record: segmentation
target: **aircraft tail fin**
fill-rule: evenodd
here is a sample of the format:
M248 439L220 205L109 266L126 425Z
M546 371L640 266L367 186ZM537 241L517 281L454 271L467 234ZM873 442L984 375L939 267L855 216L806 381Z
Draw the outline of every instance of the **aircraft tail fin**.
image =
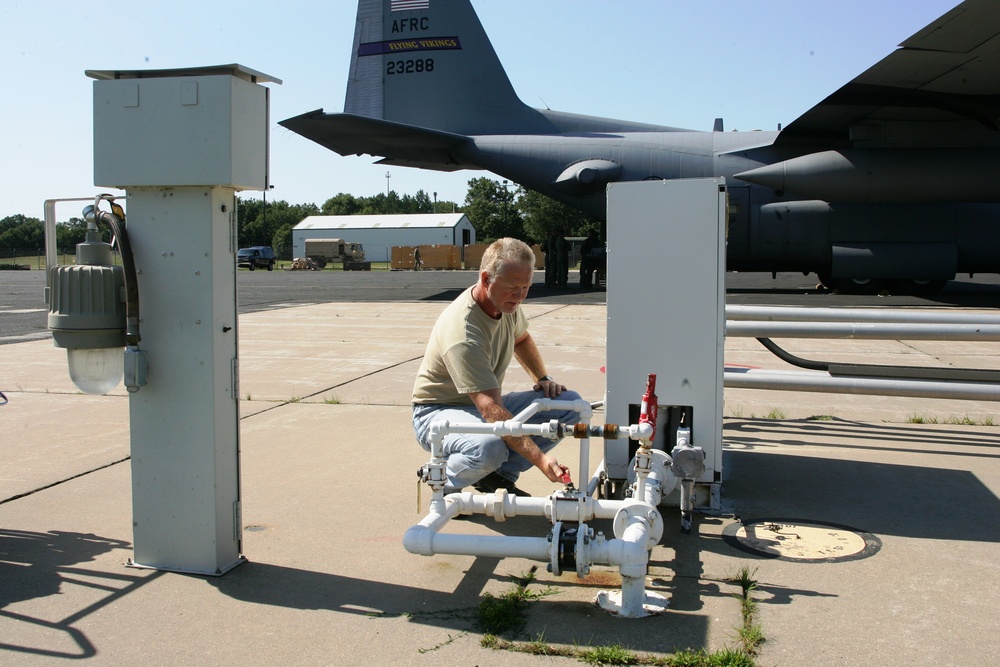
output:
M526 106L517 96L469 0L359 0L348 85L344 113L465 135L525 131L525 124L536 125L540 119L538 112Z

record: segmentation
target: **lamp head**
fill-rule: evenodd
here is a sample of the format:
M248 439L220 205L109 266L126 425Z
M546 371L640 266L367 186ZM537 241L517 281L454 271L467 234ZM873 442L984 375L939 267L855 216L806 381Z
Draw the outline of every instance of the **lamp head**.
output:
M102 241L91 216L88 225L87 240L77 246L78 265L52 267L51 272L50 308L48 318L48 327L52 332L54 344L67 349L70 375L74 383L81 391L91 394L104 394L112 390L121 380L123 375L126 320L123 295L124 283L124 270L118 266L113 266L110 246Z

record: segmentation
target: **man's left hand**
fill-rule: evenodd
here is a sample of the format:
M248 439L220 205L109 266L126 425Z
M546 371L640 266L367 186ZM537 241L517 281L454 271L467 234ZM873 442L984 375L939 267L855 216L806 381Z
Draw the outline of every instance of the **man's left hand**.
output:
M545 398L556 398L564 391L566 391L567 387L553 380L540 380L534 385L533 389L536 391L543 391Z

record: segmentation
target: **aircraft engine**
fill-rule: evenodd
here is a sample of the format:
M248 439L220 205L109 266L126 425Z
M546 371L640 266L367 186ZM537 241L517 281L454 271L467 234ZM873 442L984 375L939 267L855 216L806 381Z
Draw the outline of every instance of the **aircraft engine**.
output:
M956 202L965 201L1000 202L1000 180L996 176L1000 163L1000 149L849 149L838 151L825 151L802 156L735 174L736 178L799 197L855 203Z

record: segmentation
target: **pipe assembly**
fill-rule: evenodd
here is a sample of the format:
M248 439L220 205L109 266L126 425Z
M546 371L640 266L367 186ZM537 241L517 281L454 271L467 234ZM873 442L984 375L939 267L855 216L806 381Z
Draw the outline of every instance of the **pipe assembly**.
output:
M622 580L622 591L601 591L595 600L603 609L631 619L662 612L668 604L664 597L644 590L650 551L663 535L663 520L658 510L661 499L700 474L698 464L704 465L704 451L691 445L691 429L679 429L678 442L670 456L652 448L656 419L655 375L649 375L639 423L622 428L616 425L591 426L592 408L585 400L536 399L526 410L507 421L488 423L455 423L440 419L431 426L431 460L421 468L421 479L433 490L428 515L406 531L403 543L408 552L421 555L450 554L500 558L517 557L548 563L548 569L557 576L574 570L578 577L586 577L594 564L618 567ZM571 482L546 497L517 497L503 489L487 494L463 492L444 495L446 459L440 450L445 436L452 433L488 433L500 436L538 435L556 440L569 435L581 441L579 479L591 481L576 488ZM631 438L640 442L633 464L634 477L630 496L620 500L594 498L603 465L591 476L589 468L589 439L593 436L608 439ZM543 516L551 523L547 535L534 537L451 534L442 532L448 521L459 515L481 514L500 522L515 516ZM554 421L540 424L525 423L536 413L553 409L572 410L580 414L581 422L571 427ZM614 536L611 540L588 524L596 519L612 520ZM682 530L690 531L690 503L682 505Z

